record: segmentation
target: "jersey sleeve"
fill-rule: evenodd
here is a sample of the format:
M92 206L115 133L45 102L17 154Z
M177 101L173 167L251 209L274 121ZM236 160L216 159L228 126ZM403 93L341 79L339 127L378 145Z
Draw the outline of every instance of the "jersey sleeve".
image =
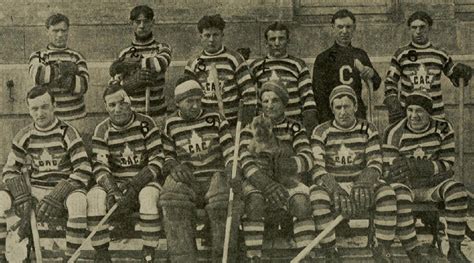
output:
M308 68L304 62L302 62L302 68L299 74L298 79L298 89L301 100L303 103L302 108L303 106L303 112L305 111L312 110L316 110L316 104L311 81L310 73Z
M252 154L249 149L249 147L253 138L253 135L250 129L250 125L247 125L241 132L240 148L240 152L239 154L243 173L246 178L248 178L254 175L255 173L259 172L259 168L256 163L254 158L255 158Z
M297 165L297 174L302 173L310 170L313 166L313 160L312 153L309 141L306 130L301 124L300 129L294 133L292 145L294 150L296 154L293 158Z
M150 131L146 134L145 138L145 142L146 146L148 163L149 168L153 170L155 174L159 176L163 176L162 170L163 168L164 158L163 147L159 129L158 128L153 120L150 120L151 124Z
M107 132L103 126L97 126L94 132L92 139L92 161L93 173L95 177L97 183L103 175L112 174L110 167L110 163L109 161L110 155L109 148L107 144Z
M73 89L75 94L83 94L87 92L89 85L89 76L88 67L85 59L82 55L78 54L78 59L76 62L77 68L78 66L78 70L77 74L73 77L75 78L74 85Z
M400 78L401 71L401 67L397 58L397 52L391 59L390 65L388 70L384 84L385 84L385 92L384 90L385 97L396 96L398 96L398 85Z
M90 162L86 151L82 139L77 131L74 127L69 126L64 139L66 143L67 147L68 154L69 154L73 172L71 174L69 178L70 179L81 183L84 187L88 185L88 183L91 178L92 174L92 170Z
M157 48L155 52L151 55L143 58L142 61L146 66L144 67L146 68L153 71L158 73L162 73L166 72L166 71L169 66L171 62L171 58L172 52L171 48L168 44L162 43L160 43Z
M380 144L380 137L376 127L371 123L369 123L369 127L367 133L368 137L367 146L365 149L365 154L367 162L367 167L375 168L376 169L382 174L382 167L383 159L382 152Z
M29 58L29 70L28 70L30 77L35 84L44 84L49 83L58 78L58 74L57 70L54 70L53 66L45 63L44 60L43 55L41 51L38 51L31 54Z
M3 168L3 182L14 177L21 175L21 170L26 164L27 151L24 147L26 140L27 142L27 137L23 136L20 131L14 138L12 142L10 151L8 155L6 164Z
M312 176L313 182L316 181L326 174L328 174L326 170L325 156L326 156L325 138L324 132L323 134L322 129L317 127L313 132L310 139L310 143L314 162L314 166L312 170Z

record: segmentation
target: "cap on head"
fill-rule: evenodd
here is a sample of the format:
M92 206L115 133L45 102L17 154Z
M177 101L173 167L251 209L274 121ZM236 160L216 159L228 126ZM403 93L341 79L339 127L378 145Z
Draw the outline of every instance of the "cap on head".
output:
M149 6L145 5L140 5L133 8L130 13L130 20L135 20L141 15L139 14L143 14L146 19L150 19L150 20L154 18L154 13L152 9Z
M355 105L357 105L357 97L355 92L353 88L347 85L338 85L340 86L336 86L331 92L329 98L330 104L332 108L333 100L340 97L341 97L345 95L352 99Z
M196 96L202 96L204 95L203 90L201 85L196 79L189 77L181 77L177 82L174 93L174 99L176 103L178 103L183 100L189 97Z
M416 20L420 20L425 22L431 27L433 23L433 20L429 14L423 11L417 11L410 15L410 16L407 22L407 25L410 26L412 22Z
M260 99L262 96L264 92L270 91L274 92L281 100L285 106L288 104L289 99L289 95L287 90L285 87L284 83L280 80L270 80L266 82L261 86L260 95Z
M411 105L417 105L423 108L430 114L432 114L433 108L433 101L431 97L426 91L420 90L416 90L406 96L405 105L406 103L406 108Z

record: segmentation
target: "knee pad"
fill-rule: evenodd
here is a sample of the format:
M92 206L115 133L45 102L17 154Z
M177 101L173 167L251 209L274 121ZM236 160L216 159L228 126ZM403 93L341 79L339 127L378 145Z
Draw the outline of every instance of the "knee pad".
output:
M12 205L12 199L10 195L7 191L3 190L0 190L0 216L3 215L5 215L5 211L11 209Z
M98 216L105 215L107 208L106 204L106 200L107 194L104 189L98 186L91 188L87 194L87 215L90 216Z
M78 190L80 191L74 191L70 194L69 195L66 200L66 207L68 211L69 217L73 218L86 217L87 213L87 200L86 193L83 191Z
M149 185L148 185L141 189L139 195L140 213L145 214L158 214L158 203L159 199L160 191L157 187Z
M291 215L297 218L308 218L312 216L312 210L310 201L308 196L303 194L295 194L294 196L290 198L289 203L289 211Z
M257 192L249 194L246 198L245 203L245 209L246 215L249 220L260 220L264 218L265 216L266 201L262 193Z

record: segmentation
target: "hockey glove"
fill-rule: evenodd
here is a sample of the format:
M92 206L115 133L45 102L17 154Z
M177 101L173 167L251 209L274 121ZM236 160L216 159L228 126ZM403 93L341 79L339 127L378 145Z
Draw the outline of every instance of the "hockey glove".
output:
M358 180L355 182L351 191L351 197L354 203L355 211L356 214L360 214L366 211L373 205L374 199L374 188L380 175L380 173L377 169L368 167L369 168L364 169L359 176Z
M303 111L302 116L303 120L303 124L306 129L308 133L312 133L313 129L318 125L318 121L317 117L318 115L316 110L305 110L307 111Z
M53 189L53 190L40 201L37 208L37 213L38 221L43 222L52 219L58 218L64 211L64 201L70 193L79 188L77 185L66 180L61 180Z
M242 171L239 165L237 165L237 170L235 178L232 178L232 167L233 165L231 161L225 168L225 174L229 181L229 185L231 186L234 193L238 194L242 193Z
M123 82L123 86L124 90L128 93L132 93L137 91L137 89L144 88L142 87L153 85L153 79L154 73L149 70L140 69L135 71L130 75L129 76L124 78Z
M322 176L321 175L320 179L324 187L326 187L332 195L333 203L334 201L334 206L336 213L340 213L343 217L348 218L352 217L353 213L353 205L349 195L335 180L333 176L329 174L326 174Z
M29 217L31 209L33 209L33 199L31 195L25 180L25 176L19 175L7 180L6 180L5 184L13 198L13 204L16 215L21 218Z
M117 75L127 76L130 75L141 67L140 60L134 59L136 60L126 59L119 59L115 61L114 61L110 67L109 69L109 73L111 77L115 77Z
M170 176L177 182L181 182L186 184L189 185L195 180L194 178L193 171L190 165L186 164L181 164L175 160L170 160L165 162L164 169L165 173L169 173Z
M287 190L280 184L259 172L256 173L249 177L248 179L252 185L256 187L258 190L262 191L267 200L274 206L278 208L284 208L287 204L289 198L289 194Z
M470 66L460 63L459 63L454 66L452 74L450 77L454 86L459 88L459 80L461 77L464 81L464 85L466 86L470 83L469 82L472 77L472 69Z
M115 181L114 177L109 174L107 174L103 176L98 180L98 185L102 187L106 191L107 195L106 200L107 210L108 210L117 202L123 197L123 193L122 192Z
M395 123L399 121L405 117L405 111L400 102L397 96L392 95L385 98L383 103L387 106L389 117L389 123L391 124Z
M298 167L296 162L294 158L288 157L278 157L274 159L275 174L279 174L279 178L280 176L287 177L294 176L298 171Z

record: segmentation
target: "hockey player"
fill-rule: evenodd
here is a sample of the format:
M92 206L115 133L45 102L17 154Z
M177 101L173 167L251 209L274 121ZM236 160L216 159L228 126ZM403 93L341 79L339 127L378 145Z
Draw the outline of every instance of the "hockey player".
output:
M246 254L249 262L259 262L262 255L262 249L264 229L264 219L270 211L274 211L286 208L293 218L293 232L297 247L302 248L309 244L314 237L315 228L313 219L308 187L302 183L301 173L309 171L313 166L312 154L305 128L301 123L285 116L285 106L289 103L290 96L282 80L270 80L262 84L260 92L263 113L255 118L241 133L241 155L242 167L245 178L243 189L246 207L245 209L246 215L243 221L243 228L245 235Z
M132 211L139 206L139 223L143 244L143 256L144 262L153 262L155 248L158 246L160 225L158 206L161 184L165 181L162 174L163 154L159 131L154 121L148 116L134 112L131 108L131 100L120 85L113 83L105 90L103 98L109 117L96 126L92 140L92 147L93 155L92 159L93 171L97 184L87 193L88 207L88 218L90 227L95 227L110 208L118 201L119 210ZM96 251L95 262L110 262L110 256L108 250L110 241L108 223L103 226L92 239L92 245Z
M257 99L256 90L246 63L242 56L239 53L229 49L223 45L225 23L219 14L211 16L205 16L200 19L197 25L203 50L192 58L188 62L185 68L185 74L190 75L197 79L203 87L204 95L202 103L204 108L211 109L218 111L218 104L215 89L219 88L222 95L225 116L231 127L235 127L237 120L238 106L240 100L244 100L244 123L247 123L252 116L255 116ZM215 87L215 81L212 76L210 69L213 63L217 70L219 87Z
M174 93L178 110L174 114L167 117L163 133L163 143L165 155L165 162L164 169L167 175L160 201L163 210L165 231L168 243L168 254L171 262L197 262L195 238L195 208L205 208L208 216L212 238L212 262L220 262L222 257L229 192L230 173L232 166L233 144L228 122L217 113L201 107L201 100L204 95L203 89L197 80L187 77L182 77L177 83ZM233 190L238 189L238 184L233 184Z
M390 247L395 235L396 219L396 198L394 190L386 183L380 180L382 173L382 153L380 147L380 139L376 127L368 121L356 118L355 112L358 106L356 93L352 88L346 85L341 85L334 88L330 95L330 103L334 116L334 120L326 122L316 127L311 136L311 144L315 161L313 171L313 184L311 188L311 199L317 231L322 231L335 217L332 209L348 218L353 215L366 213L369 208L374 210L375 235L379 245L373 249L373 257L376 262L391 262ZM338 259L338 254L335 248L336 242L336 236L333 230L328 236L321 241L321 245L329 261Z
M171 62L171 49L168 44L159 42L153 36L153 27L155 22L153 9L145 5L140 5L132 9L130 13L130 19L134 33L134 37L132 41L132 45L124 49L120 52L119 57L110 67L110 74L114 80L120 81L124 89L130 97L132 104L132 108L135 112L147 114L154 117L157 122L162 120L157 117L164 118L167 108L167 103L164 96L165 78L165 74ZM146 90L149 89L150 94L149 101L149 113L146 112Z
M390 123L394 123L405 117L405 98L412 91L421 89L427 91L433 100L433 117L445 118L444 106L444 102L442 98L441 81L441 76L443 72L451 81L455 87L459 87L459 78L463 78L466 86L472 76L472 70L470 66L460 63L455 64L450 56L444 51L434 46L430 41L429 36L433 22L432 18L425 12L421 11L417 11L410 16L407 22L411 36L411 42L407 45L402 47L397 50L392 58L385 82L385 96L384 103L388 109ZM400 83L401 88L397 87Z
M417 243L414 220L411 211L413 201L430 202L443 202L445 206L449 250L447 255L450 262L470 262L461 251L460 246L465 234L467 209L467 193L463 184L453 179L453 168L455 160L455 137L452 125L447 120L431 117L435 110L433 101L428 93L417 89L405 97L406 117L400 121L388 127L383 137L383 160L387 171L387 181L394 182L392 186L397 194L399 214L397 220L399 238L404 246L412 262L419 262L418 254L412 255L416 251Z
M353 47L351 41L356 29L356 20L354 15L346 9L338 10L331 18L333 33L335 37L335 41L334 45L317 56L314 63L313 72L313 86L319 118L319 122L322 123L334 119L333 113L329 103L329 96L333 88L339 85L347 85L353 88L357 97L358 110L356 113L357 118L366 119L366 108L362 101L361 92L362 94L362 80L372 80L374 90L378 89L381 83L381 79L373 67L366 52L360 48ZM363 70L359 71L355 66L355 59L360 61L363 65Z
M288 54L287 48L290 40L289 36L290 32L286 25L279 22L274 22L265 29L265 38L267 50L267 55L254 61L250 66L253 75L258 82L260 86L269 80L281 79L286 84L285 87L288 91L290 98L286 107L286 116L302 122L307 131L311 131L317 123L316 105L312 88L310 72L304 61L300 59Z
M12 208L21 219L19 232L22 239L30 228L30 218L31 210L35 208L38 222L50 222L55 219L67 216L66 245L66 256L70 256L81 244L85 236L87 228L86 212L87 206L85 189L91 177L91 166L81 138L76 129L55 117L55 98L49 93L51 88L46 84L33 87L27 94L27 104L33 123L20 130L13 139L11 150L3 170L3 180L7 188L0 191L0 254L5 252L6 223L5 218L5 211ZM27 169L29 176L22 174Z
M48 18L46 22L47 34L49 38L49 43L46 48L35 52L30 55L29 62L29 74L35 85L49 83L52 85L46 85L50 88L49 92L53 96L56 103L56 114L59 119L67 121L81 132L85 122L86 110L84 97L89 85L89 75L87 65L84 57L78 52L68 48L69 18L62 14L54 14Z

